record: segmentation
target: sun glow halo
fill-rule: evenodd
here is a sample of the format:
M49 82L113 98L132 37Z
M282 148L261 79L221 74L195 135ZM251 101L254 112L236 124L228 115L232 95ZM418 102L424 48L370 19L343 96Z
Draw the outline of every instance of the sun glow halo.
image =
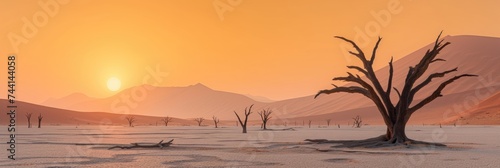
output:
M121 86L121 82L118 78L114 77L110 77L112 78L109 78L107 82L107 86L110 91L115 91L119 90Z

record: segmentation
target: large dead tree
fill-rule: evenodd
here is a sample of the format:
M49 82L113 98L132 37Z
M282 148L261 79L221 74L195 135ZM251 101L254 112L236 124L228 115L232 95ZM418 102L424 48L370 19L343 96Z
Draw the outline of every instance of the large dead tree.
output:
M267 130L267 126L266 126L268 121L270 120L268 119L271 119L272 110L270 109L266 109L268 110L263 110L260 112L257 113L260 115L262 122L262 126L264 130Z
M43 115L42 117L41 112L38 117L38 128L41 128L41 122L43 118Z
M201 124L205 119L201 117L202 118L196 118L195 120L198 124L198 126L201 126Z
M125 117L128 122L129 126L130 127L134 127L133 123L136 121L135 117L133 116L129 116Z
M217 117L213 116L212 119L213 119L215 128L218 128L218 124L220 121Z
M251 110L253 106L253 103L250 107L246 107L244 112L245 118L243 122L240 117L236 112L237 111L234 111L235 115L236 115L239 122L242 127L242 133L247 133L247 126L248 116L252 113Z
M31 119L32 113L26 113L25 115L27 119L28 124L28 128L31 128Z
M437 38L432 48L427 51L420 61L420 62L413 66L410 66L405 79L399 79L405 81L403 88L400 90L392 86L393 81L393 69L392 60L388 63L389 67L389 77L385 89L381 84L377 77L373 68L373 64L376 57L376 52L382 38L378 38L371 55L371 59L367 59L364 53L355 42L346 38L339 36L335 37L351 44L357 52L349 51L349 53L358 58L363 63L363 67L357 66L347 66L347 68L356 70L366 77L365 79L356 74L354 75L348 72L346 77L336 77L332 80L339 81L352 82L360 86L345 86L339 87L335 85L333 89L327 90L322 90L318 92L315 98L322 94L329 94L343 92L360 94L372 100L375 105L382 116L387 127L386 136L387 141L391 143L402 143L408 141L412 141L405 135L405 127L408 121L414 112L431 102L442 95L441 91L449 84L463 77L478 76L470 74L463 74L455 76L441 83L434 91L434 92L418 102L414 102L414 96L423 88L436 78L443 77L447 74L457 71L457 68L431 74L419 83L416 81L421 78L431 64L445 60L436 57L442 49L449 45L449 42L443 43L443 40L440 40L441 33ZM398 96L398 100L394 105L391 99L391 90L395 90Z
M173 118L166 116L168 117L165 117L161 120L164 122L165 126L168 126L168 124Z

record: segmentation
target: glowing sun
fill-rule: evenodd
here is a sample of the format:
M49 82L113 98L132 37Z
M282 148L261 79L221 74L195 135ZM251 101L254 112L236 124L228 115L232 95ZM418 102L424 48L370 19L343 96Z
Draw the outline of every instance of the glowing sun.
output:
M119 90L121 86L121 82L118 78L114 77L110 77L112 78L109 78L107 82L107 86L110 91L115 91Z

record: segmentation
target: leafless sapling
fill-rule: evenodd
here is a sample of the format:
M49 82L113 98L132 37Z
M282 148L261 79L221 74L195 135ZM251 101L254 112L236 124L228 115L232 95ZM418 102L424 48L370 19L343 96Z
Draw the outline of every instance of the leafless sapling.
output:
M218 128L218 124L220 121L217 117L213 116L212 118L213 118L215 128Z
M236 115L239 122L242 127L242 133L247 133L247 126L248 116L253 112L251 112L253 105L253 103L250 107L246 107L244 112L245 118L243 122L242 120L238 114L234 110L235 115Z
M31 119L32 113L26 113L25 115L27 119L28 124L28 128L31 128Z
M202 123L205 119L201 117L200 118L196 118L195 120L198 124L198 126L201 126Z
M257 113L259 114L262 121L262 126L264 130L267 130L267 123L271 118L270 114L271 115L273 111L270 109L266 109L268 110L263 110L260 112Z
M42 117L41 112L38 117L38 128L41 128L41 122L43 118L43 115Z
M129 126L130 127L134 127L134 122L136 121L135 116L128 116L126 117L125 117L128 122Z
M353 126L353 127L358 128L360 128L362 123L362 120L360 116L359 115L353 118L354 121Z
M166 127L167 125L168 127L168 123L174 118L168 116L161 119L163 120L160 121L163 121Z

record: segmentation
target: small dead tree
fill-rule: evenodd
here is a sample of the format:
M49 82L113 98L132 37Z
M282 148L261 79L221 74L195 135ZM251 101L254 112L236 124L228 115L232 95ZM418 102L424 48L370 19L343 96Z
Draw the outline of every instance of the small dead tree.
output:
M126 117L125 117L128 122L129 126L130 127L134 127L133 123L136 121L135 116L128 116Z
M166 116L168 117L164 117L161 121L163 121L166 127L167 125L168 127L168 124L173 118Z
M198 126L201 126L201 124L205 119L201 117L202 118L196 118L195 120L198 124Z
M27 119L28 123L28 128L31 128L31 119L32 113L26 113L25 115Z
M311 122L313 121L309 120L309 124L308 122L309 128L311 128Z
M331 120L332 119L327 119L326 121L327 123L328 128L329 127Z
M267 110L263 110L260 112L257 113L260 115L262 121L263 129L266 130L267 130L267 126L266 128L267 123L271 117L270 115L272 114L272 110L268 109Z
M215 128L218 128L218 123L220 122L218 118L214 116L212 117L214 122Z
M43 118L43 115L42 117L41 112L38 117L38 128L41 128L41 122Z
M245 116L245 118L243 122L240 117L236 112L235 110L234 112L237 117L239 122L242 127L242 133L247 133L247 126L248 116L252 113L251 110L253 106L253 104L248 108L249 107L245 108L244 114Z
M353 127L358 128L360 128L362 123L362 120L360 116L359 115L353 118L354 121L353 126Z

